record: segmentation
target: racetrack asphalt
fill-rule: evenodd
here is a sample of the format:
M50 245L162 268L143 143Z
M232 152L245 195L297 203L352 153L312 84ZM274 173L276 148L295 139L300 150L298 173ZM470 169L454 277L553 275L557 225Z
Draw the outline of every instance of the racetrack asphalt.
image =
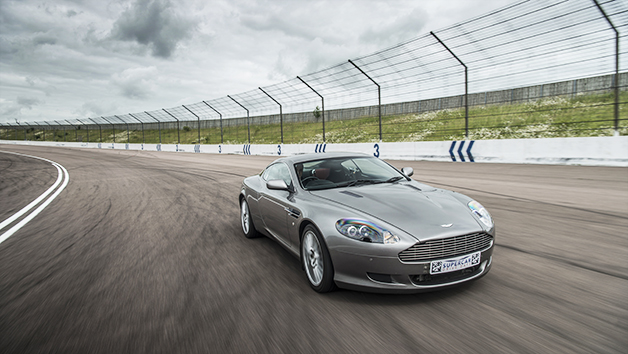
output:
M47 162L1 152L10 151L51 159L69 170L70 184L46 209L0 245L0 353L621 353L626 353L628 346L628 168L390 161L395 167L413 166L415 180L467 194L482 203L496 220L497 234L492 270L481 280L448 290L414 295L383 295L342 290L322 295L311 290L297 260L270 238L245 239L240 229L237 196L243 178L259 172L276 157L199 154L0 145L0 222L42 194L57 178L57 170Z

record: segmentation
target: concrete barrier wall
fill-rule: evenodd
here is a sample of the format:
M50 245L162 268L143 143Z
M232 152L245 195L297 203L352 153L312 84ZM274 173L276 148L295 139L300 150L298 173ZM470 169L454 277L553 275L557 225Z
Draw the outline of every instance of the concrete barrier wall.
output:
M126 150L136 150L189 153L238 154L275 156L279 157L307 153L323 153L335 151L358 152L370 154L383 159L404 160L448 161L459 163L502 163L613 166L628 167L628 136L616 136L612 137L592 137L537 139L493 140L462 141L373 143L339 144L291 144L269 145L213 145L129 144L19 141L0 141L0 145L23 145Z

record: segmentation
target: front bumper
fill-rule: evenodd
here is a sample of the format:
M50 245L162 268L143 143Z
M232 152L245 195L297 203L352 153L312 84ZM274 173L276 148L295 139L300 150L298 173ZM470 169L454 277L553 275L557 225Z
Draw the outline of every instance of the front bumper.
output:
M491 267L494 241L489 247L481 251L480 263L472 267L447 273L431 275L430 270L431 261L412 263L404 263L396 255L385 256L363 255L352 253L345 250L334 250L330 251L335 273L334 280L339 287L354 290L383 293L415 293L431 291L460 284L478 279L487 274Z

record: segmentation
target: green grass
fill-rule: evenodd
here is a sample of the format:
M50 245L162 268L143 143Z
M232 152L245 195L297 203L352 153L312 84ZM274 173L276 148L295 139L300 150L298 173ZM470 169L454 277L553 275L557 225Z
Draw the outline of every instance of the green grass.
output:
M609 136L614 134L614 95L610 94L584 95L573 97L554 97L521 103L469 107L469 138L474 140L590 136ZM434 111L417 114L382 116L382 140L387 142L404 141L431 141L460 140L465 138L465 110L461 109ZM325 122L325 137L327 143L354 143L379 141L379 124L377 116L349 120ZM290 123L283 125L284 143L290 144L323 142L323 128L320 122ZM103 129L102 133L97 129L89 129L89 142L114 142L114 132L116 143L143 143L142 130L121 130ZM281 128L279 124L250 126L251 144L281 144ZM182 144L199 144L198 130L184 127L177 133L176 129L161 129L161 140L163 144L176 144L179 138ZM45 131L45 141L88 141L87 130L83 127L78 130L66 130L65 139L63 130ZM223 130L224 144L243 144L248 142L248 130L246 125L232 126L225 124ZM0 139L15 140L24 140L24 133L28 140L44 141L44 131L35 129L18 130L16 135L13 129L0 129ZM621 92L620 99L620 135L628 135L628 92ZM200 144L220 144L220 128L201 129ZM145 130L144 135L145 143L159 143L159 130Z

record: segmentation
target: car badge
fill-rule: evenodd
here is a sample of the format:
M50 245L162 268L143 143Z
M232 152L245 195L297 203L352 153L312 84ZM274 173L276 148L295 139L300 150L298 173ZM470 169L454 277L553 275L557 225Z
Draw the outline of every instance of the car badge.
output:
M444 228L448 228L454 225L453 224L453 223L449 223L451 224L443 224L440 226Z

